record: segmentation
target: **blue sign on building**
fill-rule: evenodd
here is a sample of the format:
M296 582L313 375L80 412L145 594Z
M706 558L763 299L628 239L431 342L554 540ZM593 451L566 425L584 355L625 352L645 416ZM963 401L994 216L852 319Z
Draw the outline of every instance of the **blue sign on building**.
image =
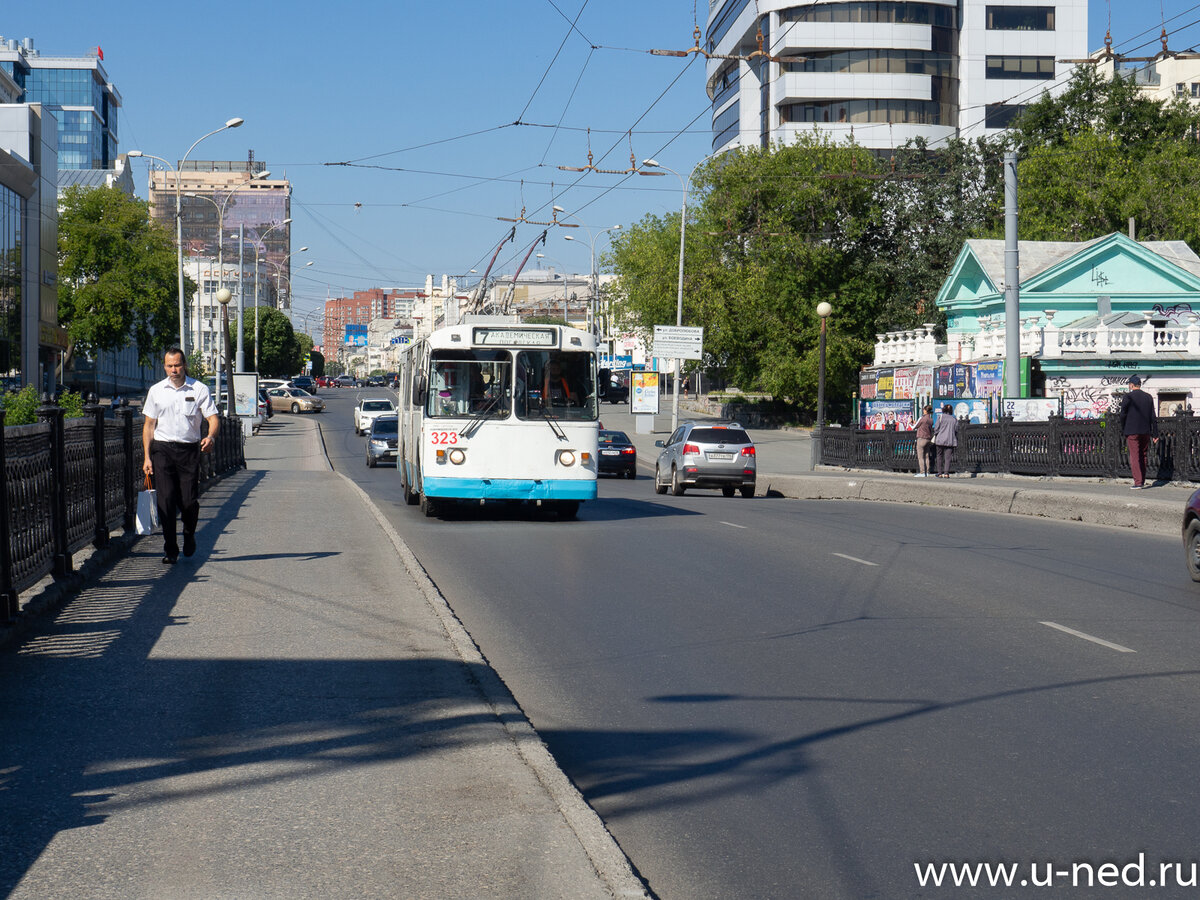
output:
M368 327L364 324L345 324L344 342L344 346L363 347L367 346Z

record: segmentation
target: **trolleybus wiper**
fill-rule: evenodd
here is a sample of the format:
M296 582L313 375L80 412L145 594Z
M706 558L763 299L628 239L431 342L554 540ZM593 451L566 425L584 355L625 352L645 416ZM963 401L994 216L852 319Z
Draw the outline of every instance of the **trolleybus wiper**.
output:
M555 416L551 416L547 408L542 406L542 416L560 441L567 441L567 435L558 424L558 418Z
M489 399L484 407L476 413L466 425L461 429L459 433L462 437L467 438L471 437L478 429L485 420L491 417L491 413L493 409L499 402L501 398L498 395Z

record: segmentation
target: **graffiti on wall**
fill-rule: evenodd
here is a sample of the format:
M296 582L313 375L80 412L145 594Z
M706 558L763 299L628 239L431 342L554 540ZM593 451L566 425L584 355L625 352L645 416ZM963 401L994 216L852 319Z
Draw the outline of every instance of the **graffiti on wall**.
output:
M1050 395L1057 395L1062 398L1063 416L1069 419L1083 419L1100 418L1109 412L1117 412L1119 408L1119 401L1114 392L1115 382L1120 381L1120 387L1124 388L1125 382L1121 379L1107 376L1100 379L1100 384L1074 385L1065 376L1048 379L1046 393Z
M1158 304L1154 305L1148 318L1163 318L1174 324L1180 324L1185 321L1189 322L1195 319L1191 305L1186 303L1182 303L1169 306Z

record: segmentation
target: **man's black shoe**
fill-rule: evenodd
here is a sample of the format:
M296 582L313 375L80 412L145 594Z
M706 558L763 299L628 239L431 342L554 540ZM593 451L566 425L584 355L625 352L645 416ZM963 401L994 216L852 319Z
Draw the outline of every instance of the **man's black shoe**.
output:
M178 557L175 555L167 554L162 557L162 563L166 565L172 565L176 563Z
M185 533L183 539L183 556L190 557L196 552L196 543L194 535L195 534Z

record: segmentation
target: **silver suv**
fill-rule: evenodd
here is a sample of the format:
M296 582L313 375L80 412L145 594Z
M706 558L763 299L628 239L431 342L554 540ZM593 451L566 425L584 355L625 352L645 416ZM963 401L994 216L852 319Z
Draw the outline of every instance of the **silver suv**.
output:
M720 488L725 497L732 497L737 490L746 498L754 496L756 481L756 453L753 441L741 425L736 423L707 423L685 422L678 427L666 441L656 441L654 446L662 448L656 463L655 476L655 492L664 495L669 487L675 496L682 496L687 488Z

